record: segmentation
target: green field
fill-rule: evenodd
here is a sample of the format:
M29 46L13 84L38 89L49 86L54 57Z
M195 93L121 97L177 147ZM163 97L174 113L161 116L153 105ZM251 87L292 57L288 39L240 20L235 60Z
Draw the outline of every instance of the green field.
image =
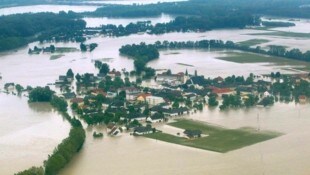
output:
M78 48L70 47L56 47L56 48L55 52L58 53L75 52L80 50L76 49Z
M228 129L220 127L198 122L189 120L178 120L177 122L171 123L169 125L180 128L185 129L198 129L202 131L202 133L209 136L193 139L189 139L168 134L159 132L145 135L145 137L163 141L166 142L182 145L191 147L223 153L238 149L264 141L275 138L282 134L274 132L268 131L259 131L259 132L252 128Z
M64 56L65 55L59 54L61 55L52 55L50 56L50 60L55 60L60 58Z
M265 55L247 52L243 52L225 51L227 52L223 52L228 56L223 56L215 57L218 59L232 62L241 63L273 63L273 64L281 66L288 65L295 69L300 70L309 71L310 69L310 62L307 62L290 59L280 57L272 56Z
M262 36L260 35L267 36L277 36L286 37L301 38L310 38L310 33L303 33L289 32L279 31L275 31L269 30L273 32L257 33L252 33L247 35Z
M265 43L269 42L269 40L263 39L252 39L244 41L236 43L243 46L247 46L249 47Z

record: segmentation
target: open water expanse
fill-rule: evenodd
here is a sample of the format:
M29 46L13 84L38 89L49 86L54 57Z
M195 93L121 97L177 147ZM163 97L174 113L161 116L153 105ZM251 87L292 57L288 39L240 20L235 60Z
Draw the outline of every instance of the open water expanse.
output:
M284 133L281 137L223 154L190 148L140 137L134 137L126 133L119 137L113 138L106 136L104 126L87 127L87 136L85 145L81 151L60 174L67 175L104 174L189 174L197 175L204 174L213 175L281 175L285 174L294 175L310 175L310 158L310 105L283 104L277 103L271 108L256 108L248 110L234 110L227 112L222 112L205 108L204 112L185 117L231 128L252 127ZM97 72L94 68L94 60L99 59L109 64L111 68L133 70L133 60L118 54L118 49L123 45L143 42L152 43L158 40L180 41L210 39L230 40L237 42L256 38L271 40L261 46L273 44L299 48L304 51L310 49L310 39L302 38L271 36L254 36L249 34L253 33L266 32L251 29L219 30L200 33L172 33L161 35L132 35L118 38L112 37L97 36L87 41L89 43L98 43L98 47L93 52L81 53L80 51L63 54L59 59L50 60L50 54L28 55L28 48L32 48L36 45L41 47L54 44L58 47L72 47L79 48L79 43L47 43L43 45L34 42L27 47L0 54L0 72L3 78L0 82L0 87L9 82L14 82L22 85L41 86L54 82L60 74L65 74L68 69L72 68L74 73ZM63 138L67 137L70 127L68 123L47 104L27 104L27 97L21 97L0 93L0 174L11 174L33 166L40 166L47 157ZM297 73L292 69L268 63L241 64L220 60L216 57L224 56L231 52L209 50L187 50L183 49L160 51L160 58L149 63L151 67L158 69L170 69L175 72L188 70L190 74L196 70L207 77L228 76L233 74L246 76L251 73L258 74L265 74L274 71L280 71L284 73ZM125 25L131 22L150 19L153 23L171 21L172 17L168 15L153 18L118 19L114 20L106 18L86 19L88 25L93 27L97 24L120 24ZM310 28L310 24L306 21L298 21L301 23L289 29L295 32L304 32L299 29L299 25L306 25L300 28ZM90 11L96 8L85 6L70 6L71 10L78 11ZM104 139L93 140L92 131L103 131L105 135ZM47 11L58 12L61 6L49 6ZM17 7L22 12L29 12L29 7ZM7 9L0 9L0 14L8 14ZM178 63L188 64L192 66L185 66Z

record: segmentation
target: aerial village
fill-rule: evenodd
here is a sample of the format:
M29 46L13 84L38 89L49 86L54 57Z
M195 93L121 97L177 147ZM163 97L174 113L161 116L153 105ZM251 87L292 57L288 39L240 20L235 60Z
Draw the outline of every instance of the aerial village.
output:
M66 74L59 76L58 80L48 85L53 86L58 96L63 98L69 103L73 115L84 121L87 125L106 124L108 136L119 136L123 132L128 131L134 135L142 135L157 132L156 128L151 125L155 123L164 123L177 118L190 115L199 111L206 110L218 107L222 110L252 107L252 106L267 107L278 101L285 102L289 102L294 101L300 103L307 103L309 95L308 89L310 81L310 74L282 75L278 72L267 75L257 76L250 74L246 79L242 76L232 76L224 78L219 76L213 79L198 75L196 70L194 75L189 75L186 69L185 72L173 73L169 70L163 71L150 80L143 80L131 75L133 72L119 71L114 69L110 70L109 65L96 60L94 66L101 69L97 75L91 73L79 74L74 74L70 68ZM23 88L20 84L6 83L3 92L15 94L19 94L31 91L32 87ZM201 137L201 130L184 130L183 134L188 138ZM102 137L104 134L94 132L93 137Z

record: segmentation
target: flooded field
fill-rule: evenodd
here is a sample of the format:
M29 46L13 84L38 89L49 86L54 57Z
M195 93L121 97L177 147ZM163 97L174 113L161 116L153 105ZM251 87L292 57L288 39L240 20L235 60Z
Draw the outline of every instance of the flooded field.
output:
M1 174L12 174L29 168L32 166L42 166L44 160L46 160L48 155L52 153L54 149L68 134L71 126L58 114L53 111L50 105L41 103L37 104L27 104L27 98L23 97L19 97L2 93L0 93L0 155L0 163L1 165L0 170Z
M217 110L209 110L186 117L230 128L249 127L265 130L270 130L285 133L281 137L223 154L189 148L140 137L134 137L126 133L119 137L112 138L107 136L103 126L91 127L86 128L87 132L86 143L82 150L62 172L63 175L108 174L187 174L198 175L202 174L227 175L281 175L285 174L296 175L310 175L309 163L310 159L310 105L278 104L269 108L257 108L224 112ZM67 53L55 60L50 60L51 54L28 55L28 50L36 45L41 47L54 44L58 47L72 47L79 48L79 43L48 43L41 45L37 43L32 43L27 47L0 54L0 73L3 78L0 82L1 87L8 82L14 82L22 85L43 86L54 82L60 74L65 74L68 69L72 68L74 73L98 73L94 68L94 60L101 60L108 63L111 68L133 70L133 61L119 54L118 49L123 45L143 42L152 43L158 40L181 41L211 39L231 40L237 42L253 39L264 39L269 41L260 45L264 47L271 45L282 45L291 48L298 48L304 51L309 50L310 40L306 38L301 38L259 35L248 35L254 33L267 32L251 29L237 30L217 30L200 33L172 33L161 35L132 35L124 37L110 37L98 36L86 41L90 43L98 43L98 47L92 52L83 53L79 51ZM0 152L1 174L10 174L33 166L40 166L61 140L67 136L70 126L47 104L28 104L25 97L19 97L0 93ZM271 64L267 62L261 63L238 63L217 59L220 57L229 55L234 51L182 50L160 51L160 58L149 63L151 67L158 69L170 69L174 72L182 72L187 69L189 73L197 72L207 77L226 76L232 75L265 74L275 71L280 71L284 73L296 73L292 66ZM119 19L99 18L86 18L89 27L108 23L125 25L140 20L150 20L154 23L167 21L173 18L168 15L164 15L157 18ZM88 11L93 11L97 7L81 6L61 6L45 6L37 10L57 12L61 10ZM15 13L33 12L33 7L19 7L0 9L0 16ZM95 140L92 136L93 131L104 131L104 138ZM180 131L159 124L158 129L165 129L172 133ZM298 29L310 27L302 27L298 24L296 30L292 27L297 32L304 32ZM299 21L307 26L307 22Z
M246 175L250 174L255 175L281 175L285 174L296 175L305 175L309 174L310 170L308 163L310 159L310 152L307 148L310 146L309 131L310 118L308 117L310 113L310 105L281 104L277 104L270 108L256 108L248 110L241 110L225 112L221 112L218 110L209 110L186 117L187 118L198 120L230 128L237 128L247 126L258 128L262 130L271 130L285 133L281 137L223 154L195 149L140 137L135 137L125 134L119 137L112 138L105 135L103 139L94 140L91 135L93 130L105 131L104 127L94 128L89 128L87 140L84 148L80 154L76 156L70 164L61 174L64 175L101 174L101 172L108 174L182 174L196 174ZM158 129L162 129L167 130L166 126L159 126ZM170 132L179 132L170 129Z
M115 25L121 25L125 26L129 24L130 23L135 23L139 21L151 21L152 24L162 23L166 23L169 22L174 19L173 16L165 14L163 14L158 17L154 17L136 18L109 18L105 17L101 18L87 17L82 19L87 22L87 27L99 27L102 25L112 24Z

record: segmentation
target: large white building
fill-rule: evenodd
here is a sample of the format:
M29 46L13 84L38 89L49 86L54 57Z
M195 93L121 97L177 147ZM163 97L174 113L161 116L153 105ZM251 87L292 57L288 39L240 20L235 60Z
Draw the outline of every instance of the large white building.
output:
M163 98L162 97L152 96L148 96L146 97L146 101L150 106L154 106L165 102Z

